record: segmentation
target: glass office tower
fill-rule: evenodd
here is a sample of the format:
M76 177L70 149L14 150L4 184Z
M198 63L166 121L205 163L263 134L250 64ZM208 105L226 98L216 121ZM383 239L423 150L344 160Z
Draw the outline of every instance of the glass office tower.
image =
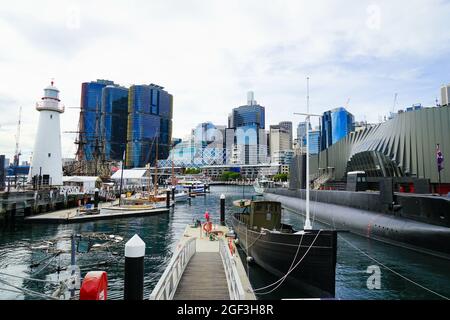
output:
M238 127L253 126L251 125L257 126L262 129L266 128L265 127L265 110L263 106L257 105L249 105L245 106L241 106L237 108L233 109L232 117L230 121L231 127L237 128Z
M128 125L127 138L126 161L126 166L130 168L135 167L143 167L149 163L154 166L156 158L156 143L158 143L158 160L166 159L169 153L172 135L173 96L166 91L160 86L153 84L148 85L134 85L129 89L128 106Z
M105 160L114 160L118 161L122 160L124 152L126 148L127 136L128 101L128 89L123 87L110 85L102 89L102 122L102 133L104 149L104 154Z
M229 150L234 150L235 155L234 158L233 163L247 164L256 164L266 162L267 158L267 142L265 132L265 108L255 102L253 92L249 92L247 96L247 105L242 106L233 109L229 117L229 129L234 129L234 140L231 146L227 135L226 148Z
M351 132L354 131L354 116L345 109L341 107L328 111L323 114L322 121L322 125L321 150L323 150L342 139Z
M297 131L297 141L299 145L301 145L300 144L304 146L306 142L306 126L307 128L306 122L301 122L298 124ZM309 131L311 132L312 129L311 124L310 122L309 124Z
M109 85L114 85L114 82L106 80L98 80L96 81L82 83L81 95L79 131L79 139L80 147L77 155L80 160L85 160L89 161L94 160L96 151L99 158L102 149L101 132L101 114L102 92L103 88Z
M318 131L310 131L309 134L309 153L312 154L318 154L320 151L320 131L316 130Z

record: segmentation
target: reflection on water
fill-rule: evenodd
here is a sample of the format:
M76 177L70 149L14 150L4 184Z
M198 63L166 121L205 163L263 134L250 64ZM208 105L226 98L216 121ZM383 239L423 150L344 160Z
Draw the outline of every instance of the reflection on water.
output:
M64 270L58 273L58 269L63 269L70 264L70 235L93 232L119 235L125 240L107 250L91 250L87 253L88 244L80 243L77 264L81 266L82 276L92 270L105 270L108 274L109 287L108 298L113 299L121 299L123 295L124 243L136 233L146 242L145 271L145 297L148 297L168 263L179 238L188 223L196 219L202 219L205 211L208 210L215 224L219 222L219 199L221 192L227 196L227 215L233 210L231 201L244 197L248 198L254 195L251 187L212 187L212 191L209 195L192 199L191 203L177 204L175 210L169 213L155 216L90 222L67 225L38 225L18 224L0 229L0 272L52 281L58 280ZM339 235L336 284L336 298L343 299L434 299L439 297L381 267L381 290L371 290L367 289L367 280L370 274L366 273L368 266L377 264L356 250L342 239L347 240L385 265L428 288L446 296L450 296L450 262L346 233ZM26 288L51 295L56 287L53 282L38 282L4 276L0 274L0 280L6 280L17 287ZM252 264L248 269L253 288L260 288L279 280L257 266ZM257 295L261 299L300 298L304 295L284 282L281 287L272 293ZM6 291L7 286L0 283L0 299L40 299L28 294ZM304 221L301 215L285 211L283 220L300 229ZM64 251L59 255L40 249L31 249L45 241L54 241L58 250ZM261 294L269 290L261 290ZM315 227L321 226L315 222ZM95 239L90 246L96 243Z

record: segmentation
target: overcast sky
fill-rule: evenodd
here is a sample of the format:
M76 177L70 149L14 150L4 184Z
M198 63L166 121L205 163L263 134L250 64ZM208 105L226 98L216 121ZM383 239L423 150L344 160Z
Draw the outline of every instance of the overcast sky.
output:
M311 112L320 113L334 107L345 106L360 120L376 122L393 110L394 94L398 93L397 109L417 103L434 106L441 84L450 83L450 2L441 0L369 1L354 0L336 1L232 1L228 0L178 1L12 1L0 0L0 154L13 155L19 106L23 107L23 122L21 138L22 160L28 160L32 151L38 118L35 103L42 95L42 90L54 78L67 111L62 116L62 131L77 131L78 110L68 108L80 106L81 82L99 79L109 79L123 85L155 83L165 87L174 97L174 137L183 137L200 122L210 121L225 126L230 109L246 103L246 91L253 90L258 103L266 107L266 127L284 120L301 121L292 113L306 110L306 76L310 77ZM74 157L74 134L62 133L63 157Z

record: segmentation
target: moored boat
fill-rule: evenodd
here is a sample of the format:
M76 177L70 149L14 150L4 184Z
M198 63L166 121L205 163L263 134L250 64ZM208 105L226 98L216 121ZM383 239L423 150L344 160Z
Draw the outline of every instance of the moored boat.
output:
M335 297L335 277L337 245L337 230L294 230L292 226L281 222L281 203L274 201L250 201L246 200L238 202L243 211L232 215L232 225L238 237L240 246L251 260L269 272L296 286L312 297Z

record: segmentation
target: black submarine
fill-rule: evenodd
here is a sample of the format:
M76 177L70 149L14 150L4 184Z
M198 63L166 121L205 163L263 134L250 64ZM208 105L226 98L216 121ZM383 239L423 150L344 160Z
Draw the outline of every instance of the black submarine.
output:
M386 178L379 180L379 191L367 191L366 178L364 172L350 172L348 176L345 190L310 190L311 203L310 208L311 216L320 222L328 225L335 229L343 229L359 235L443 258L450 259L450 198L431 194L395 192L395 178ZM290 188L264 188L264 196L266 200L282 202L283 207L296 212L305 212L305 190Z

